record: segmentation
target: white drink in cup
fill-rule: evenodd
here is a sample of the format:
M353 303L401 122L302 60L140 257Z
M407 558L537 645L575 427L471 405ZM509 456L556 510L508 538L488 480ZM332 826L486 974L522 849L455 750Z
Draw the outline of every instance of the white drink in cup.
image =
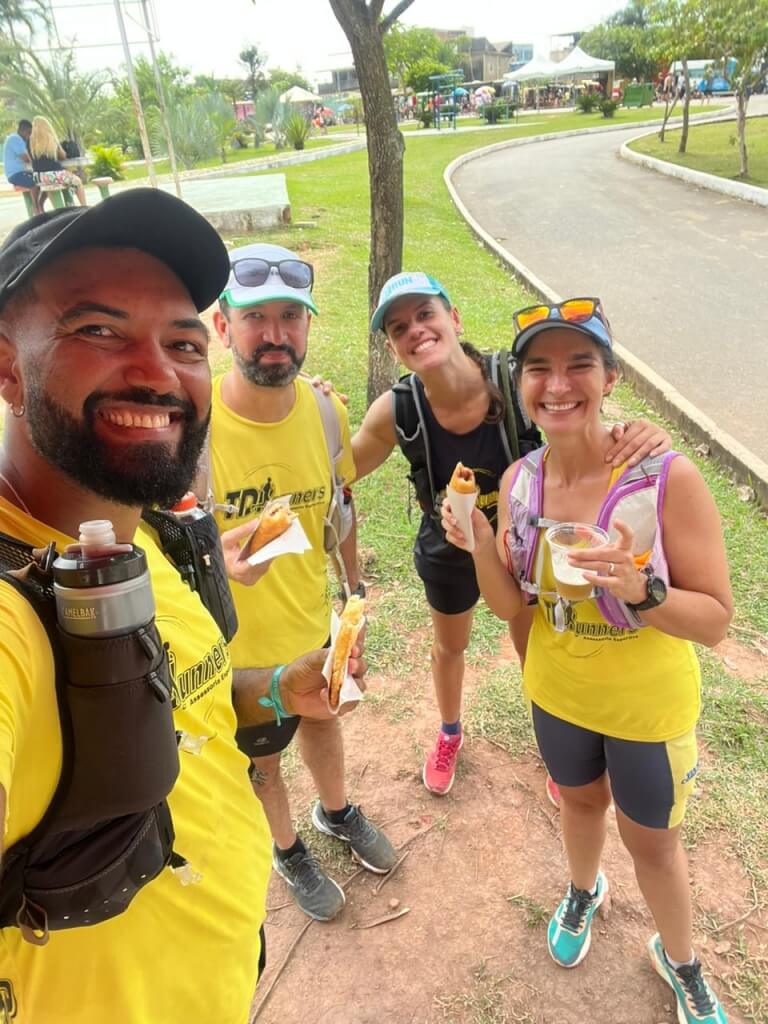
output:
M609 536L602 528L589 524L571 522L558 524L546 530L545 537L550 549L552 565L557 593L563 598L570 601L582 600L590 597L593 587L591 582L587 581L581 569L571 565L568 561L568 555L575 550L599 547L609 543Z

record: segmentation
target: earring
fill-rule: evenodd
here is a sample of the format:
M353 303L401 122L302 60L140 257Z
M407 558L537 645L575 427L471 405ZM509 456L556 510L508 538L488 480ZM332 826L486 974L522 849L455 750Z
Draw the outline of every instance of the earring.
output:
M25 406L23 403L18 407L18 411L15 406L11 405L11 409L12 415L16 418L20 418L24 416L25 412Z

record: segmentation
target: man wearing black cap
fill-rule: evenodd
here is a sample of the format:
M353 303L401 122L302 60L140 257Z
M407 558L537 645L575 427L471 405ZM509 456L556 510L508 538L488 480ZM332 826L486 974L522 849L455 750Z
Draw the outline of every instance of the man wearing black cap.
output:
M58 1021L177 1024L214 1019L220 1024L245 1024L257 979L270 851L270 834L247 777L247 759L236 749L231 666L227 647L212 618L161 553L153 533L139 521L143 505L170 506L188 489L204 439L211 405L207 330L197 314L220 294L229 273L228 253L215 231L189 206L159 191L136 188L92 207L37 216L12 233L0 250L0 395L8 405L0 464L0 531L40 549L53 541L61 552L76 536L83 520L110 519L118 542L135 542L146 551L156 606L156 624L170 663L174 725L180 738L181 771L168 799L184 870L165 869L117 916L90 927L61 926L41 948L14 926L0 929L0 1020L28 1024ZM56 788L63 761L52 646L32 605L6 581L0 581L0 812L2 849L8 851L41 820ZM276 696L291 713L323 714L322 651L287 666ZM241 723L259 721L259 698L269 692L270 670L249 673L236 681L234 700Z

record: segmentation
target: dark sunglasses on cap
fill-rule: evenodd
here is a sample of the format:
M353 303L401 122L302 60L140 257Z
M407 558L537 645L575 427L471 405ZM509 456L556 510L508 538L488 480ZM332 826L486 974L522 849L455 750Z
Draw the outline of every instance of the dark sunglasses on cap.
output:
M313 267L309 263L295 259L285 259L277 261L270 261L262 258L250 257L234 261L231 265L231 269L236 282L243 287L260 287L266 283L274 267L283 283L289 287L301 289L312 289L314 281Z
M518 334L535 324L548 319L562 320L566 322L580 324L585 323L594 317L598 318L604 326L609 327L599 299L595 298L574 298L555 305L540 304L531 306L518 311L513 314L513 322Z

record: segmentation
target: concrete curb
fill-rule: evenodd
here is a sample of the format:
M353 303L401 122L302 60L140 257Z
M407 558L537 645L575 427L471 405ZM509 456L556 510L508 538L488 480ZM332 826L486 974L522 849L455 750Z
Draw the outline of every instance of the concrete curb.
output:
M194 180L201 180L228 177L238 174L246 175L256 173L265 170L311 162L333 156L349 154L366 148L368 142L364 140L360 142L346 143L341 145L319 148L259 162L244 162L238 165L232 165L228 168L202 172L194 175Z
M637 152L630 148L631 144L654 133L644 132L622 145L618 155L629 162L667 176L679 179L700 188L704 188L730 197L768 207L768 189L735 181L682 166Z
M759 501L768 508L768 465L729 434L721 429L706 415L681 395L675 387L617 341L614 347L626 379L664 415L678 426L691 440L708 445L711 453L720 464L732 472L738 481L749 484L755 491ZM541 141L558 137L556 133L544 136L534 136L524 140L512 140L473 151L454 160L446 167L443 177L451 198L459 212L478 239L528 287L538 296L550 303L561 301L561 297L534 273L480 226L461 199L451 179L458 168L467 162L503 148L511 148L522 143ZM559 134L586 134L597 129Z

